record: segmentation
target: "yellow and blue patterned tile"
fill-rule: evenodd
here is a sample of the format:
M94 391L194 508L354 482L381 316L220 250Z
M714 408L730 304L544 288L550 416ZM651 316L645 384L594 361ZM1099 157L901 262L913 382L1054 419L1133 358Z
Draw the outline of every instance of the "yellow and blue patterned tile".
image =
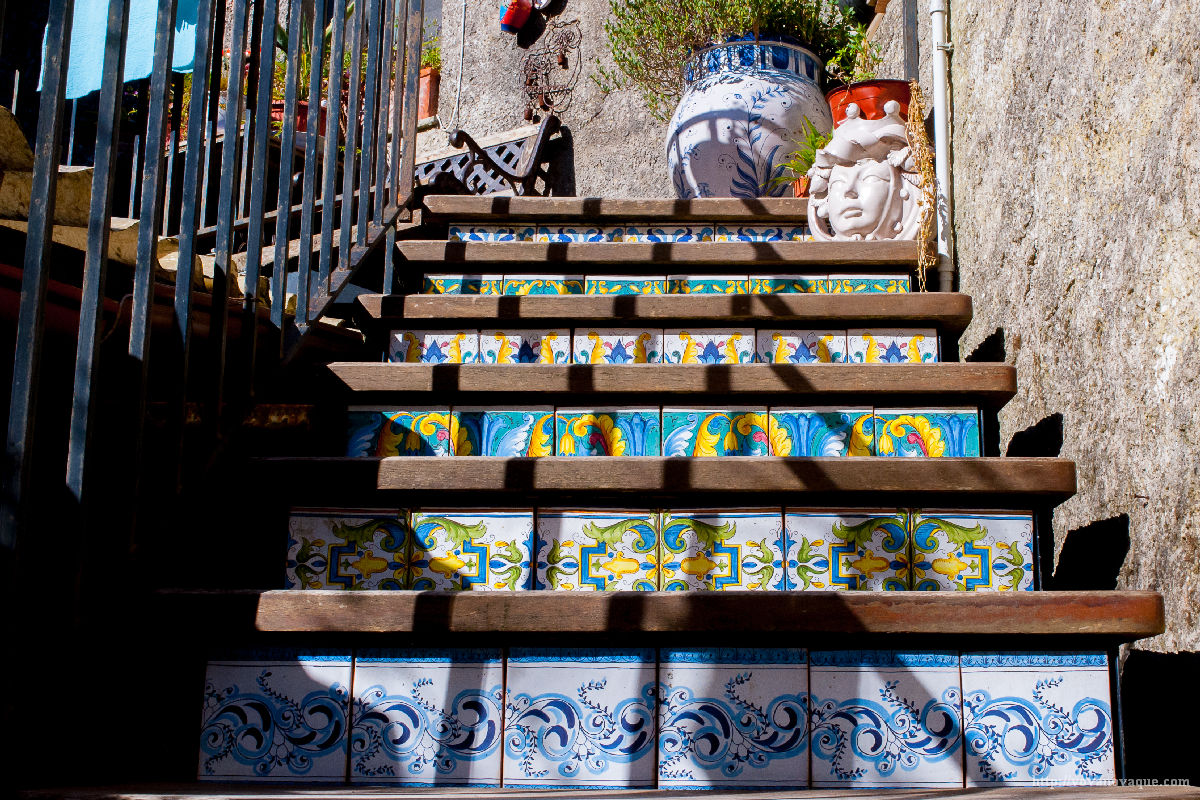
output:
M786 364L827 363L841 363L847 361L846 330L784 330L758 329L756 333L756 360L761 363Z
M913 588L917 590L998 591L1026 591L1034 589L1033 517L1030 513L921 510L912 512L910 519L913 547L912 564Z
M449 363L458 364L475 362L478 357L479 338L477 330L447 331L418 331L398 330L392 332L389 339L388 360L392 362L413 363Z
M807 407L803 408L773 407L768 410L770 455L782 457L860 457L874 455L874 439L871 424L872 408L850 409L835 407Z
M784 517L787 542L787 588L793 590L837 590L904 591L909 589L910 538L907 512L891 509L869 510L839 510L786 508Z
M534 510L453 510L419 509L411 513L412 540L411 587L416 590L474 591L493 590L527 590L533 588Z
M745 364L754 362L754 351L755 333L754 329L698 330L667 329L663 333L663 362L675 364Z
M661 554L660 590L782 590L786 588L784 561L786 548L781 507L768 508L716 510L707 509L662 511L660 528Z
M348 651L276 649L223 653L207 663L197 772L199 780L271 782L345 782L351 710L352 657Z
M939 361L939 350L937 332L932 329L897 330L893 329L851 329L846 332L847 361L853 363L935 363Z
M658 762L658 789L698 789L727 787L733 789L802 789L808 786L809 766L807 723L809 714L807 653L804 649L764 647L748 648L710 648L662 649L660 659Z
M465 441L465 436L447 408L400 409L396 410L371 407L350 407L347 414L348 426L346 457L434 456L451 456Z
M703 225L671 226L667 227L648 224L632 224L625 227L624 242L651 242L655 243L670 242L708 242L714 240L714 230L712 225Z
M890 787L950 788L963 786L961 685L959 675L959 657L957 651L913 651L810 651L810 734L812 743L811 770L813 788L847 788Z
M656 295L665 293L665 276L644 276L622 275L594 276L588 275L585 282L585 293L591 295Z
M572 344L573 364L625 364L660 363L662 359L663 333L662 329L625 328L621 329L599 329L575 328L573 334Z
M749 407L716 409L691 407L667 407L662 410L663 456L707 457L716 456L769 456L768 421L767 409Z
M423 294L458 294L481 295L500 295L502 287L503 275L496 275L430 274L424 276L423 289Z
M657 696L656 653L653 648L597 649L530 649L513 647L507 654L503 780L504 786L525 789L653 789L655 785L655 727Z
M911 291L911 278L907 275L898 275L830 274L828 293L907 293Z
M1114 713L1111 704L1110 668L1106 654L1098 651L1076 652L964 652L961 657L961 669L966 785L972 788L982 786L1112 785L1115 781Z
M484 330L479 332L479 363L496 364L522 364L527 363L550 364L570 364L571 333L569 329L555 330L509 330Z
M784 226L754 225L729 227L722 225L716 225L715 240L719 242L772 242L795 241L808 241L813 238L807 225L788 225Z
M448 241L477 242L518 242L535 241L535 232L533 226L514 226L471 224L457 223L448 226Z
M780 294L803 293L821 293L827 290L828 274L818 275L794 275L748 276L748 290L750 294Z
M553 407L456 407L452 408L452 419L456 422L460 441L455 451L456 456L529 457L553 456L555 447L555 420Z
M590 591L636 590L655 591L659 584L659 558L658 513L650 511L621 510L539 509L537 513L537 553L534 589Z
M542 243L604 242L624 241L624 228L620 226L592 227L566 226L538 226L534 232L534 241Z
M875 455L880 456L922 457L980 457L981 451L979 413L976 407L957 407L953 408L907 409L875 409L873 423L875 442Z
M666 294L746 294L748 290L748 281L746 275L667 275L666 280Z
M355 784L396 784L411 787L455 786L490 787L500 786L503 743L503 658L501 649L404 649L358 649L354 662L353 726L350 732L350 783Z
M409 589L407 564L410 553L411 543L406 522L395 509L387 510L352 512L328 509L296 509L289 515L287 563L284 589Z
M555 425L558 456L661 456L662 433L659 407L647 408L556 409Z
M543 295L567 295L584 293L584 279L582 275L504 275L502 294L508 296Z

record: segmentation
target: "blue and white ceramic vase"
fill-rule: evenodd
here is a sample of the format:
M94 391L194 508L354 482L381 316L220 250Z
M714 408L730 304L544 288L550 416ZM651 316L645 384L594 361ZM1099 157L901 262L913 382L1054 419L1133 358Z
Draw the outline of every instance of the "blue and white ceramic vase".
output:
M792 191L789 183L773 180L784 174L784 164L804 130L803 119L808 119L820 132L832 131L832 114L817 81L824 64L808 50L784 42L747 38L709 47L692 57L684 66L685 91L668 127L667 158L672 183L678 198L779 196Z

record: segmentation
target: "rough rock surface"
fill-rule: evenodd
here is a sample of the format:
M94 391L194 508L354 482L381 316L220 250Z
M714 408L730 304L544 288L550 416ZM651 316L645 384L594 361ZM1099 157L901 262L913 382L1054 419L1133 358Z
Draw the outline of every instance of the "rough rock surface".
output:
M1001 413L1001 450L1053 448L1060 413L1063 456L1078 463L1079 493L1053 514L1057 575L1076 587L1156 589L1166 597L1167 632L1136 647L1162 651L1200 650L1200 294L1195 288L1200 252L1200 102L1198 96L1200 19L1188 1L1065 3L1060 0L952 0L953 159L956 245L961 290L974 297L975 318L961 340L964 355L980 348L1017 365L1021 392ZM892 58L901 53L895 21L879 29Z
M604 94L593 80L599 64L612 65L602 25L608 14L608 0L560 0L550 7L560 21L580 20L582 39L580 53L582 68L570 107L560 116L573 141L574 195L585 196L673 197L665 155L666 124L652 118L633 89ZM443 64L438 115L443 127L460 127L476 138L529 124L521 117L525 107L522 68L525 57L540 46L540 39L535 39L542 17L536 10L518 36L500 31L497 4L491 0L447 0L443 6L441 34ZM423 136L431 150L445 146L445 138L436 134ZM460 54L463 58L461 97L456 101ZM462 52L464 3L467 52Z

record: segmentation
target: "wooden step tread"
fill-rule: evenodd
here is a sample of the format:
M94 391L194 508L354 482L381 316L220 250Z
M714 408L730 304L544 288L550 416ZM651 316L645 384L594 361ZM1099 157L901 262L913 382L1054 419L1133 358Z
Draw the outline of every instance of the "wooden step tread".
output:
M593 224L600 221L650 222L674 221L721 222L742 222L763 221L778 224L807 220L808 199L794 198L701 198L689 200L641 198L515 197L434 195L425 198L424 207L430 217L450 222L469 221L503 223L507 222L576 221Z
M641 274L651 267L658 273L678 274L686 270L723 274L753 265L771 266L775 273L796 273L819 266L835 268L848 273L871 272L883 268L911 270L916 265L918 243L907 241L852 242L581 242L559 243L517 242L452 242L440 240L408 240L396 243L398 249L407 261L430 263L436 262L440 271L453 271L453 264L520 264L521 274L570 274L576 265L605 265L609 273Z
M427 498L431 492L508 493L529 504L537 493L632 494L635 499L649 493L700 493L704 498L748 499L747 495L787 494L791 505L825 504L882 495L897 495L896 502L928 504L930 499L947 495L978 508L974 495L1007 500L1006 508L1020 502L1056 503L1071 497L1076 491L1075 463L1060 458L716 457L555 457L533 458L476 457L407 457L377 458L264 458L254 460L286 490L310 503L321 497L337 498L354 491L415 491Z
M697 393L728 395L782 395L789 405L823 402L823 396L879 395L931 398L943 405L981 404L1001 405L1016 395L1016 367L1003 364L973 363L903 364L754 364L732 365L700 364L555 365L547 364L410 364L366 362L334 362L327 366L348 389L357 392L531 393L692 395Z
M948 333L960 333L972 319L971 296L957 293L904 293L898 294L656 295L547 295L525 296L465 295L359 295L358 302L369 317L381 321L419 320L426 325L457 325L474 320L493 328L502 323L546 324L552 322L582 323L599 322L616 325L622 321L700 323L713 327L743 322L851 327L858 325L890 325L898 327L932 326Z

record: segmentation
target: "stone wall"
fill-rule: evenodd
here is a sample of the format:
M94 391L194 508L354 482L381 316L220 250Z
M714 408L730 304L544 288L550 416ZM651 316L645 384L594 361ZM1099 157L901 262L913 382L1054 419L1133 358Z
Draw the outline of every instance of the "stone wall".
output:
M1194 143L1199 127L1200 19L1189 1L1068 3L1058 0L951 0L954 201L960 289L974 297L975 319L962 338L962 353L1007 360L1018 367L1020 394L1001 412L1001 452L1032 454L1060 454L1078 463L1079 494L1054 512L1056 576L1062 586L1159 590L1166 598L1167 633L1136 645L1140 651L1200 651L1200 294L1192 284L1200 272L1200 151ZM899 19L901 0L894 0L878 32L895 70L902 59Z

